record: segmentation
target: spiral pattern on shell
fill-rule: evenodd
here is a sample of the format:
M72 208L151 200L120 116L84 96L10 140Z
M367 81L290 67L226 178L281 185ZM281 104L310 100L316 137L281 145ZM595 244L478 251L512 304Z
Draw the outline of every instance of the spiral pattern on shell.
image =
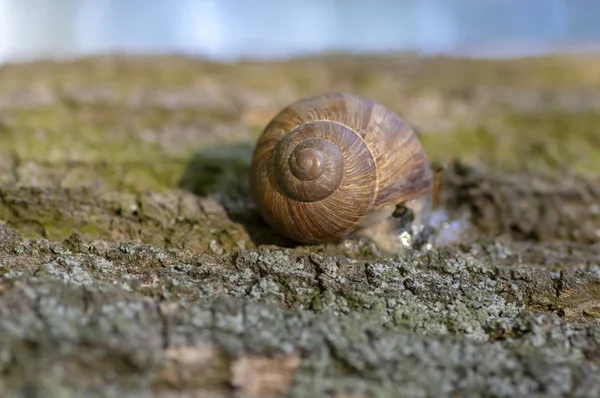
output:
M284 235L299 242L312 243L334 241L352 232L370 212L391 207L425 193L432 185L432 174L419 142L409 126L393 113L374 102L350 95L335 93L301 100L280 111L265 128L256 145L250 171L250 190L258 211L268 224Z
M369 156L366 145L361 146L356 137L343 126L328 122L311 122L299 126L284 136L275 148L273 154L274 177L280 190L289 198L301 202L313 202L325 199L340 190L345 191L347 187L341 186L345 171L355 173L353 164L344 159L344 152L349 151L359 151L360 155Z

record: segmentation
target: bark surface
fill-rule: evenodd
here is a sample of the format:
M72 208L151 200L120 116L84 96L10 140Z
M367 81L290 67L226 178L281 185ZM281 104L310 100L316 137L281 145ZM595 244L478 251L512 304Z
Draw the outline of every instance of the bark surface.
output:
M501 61L419 58L405 55L380 57L335 56L275 63L244 63L224 65L177 57L149 58L98 57L67 62L41 62L4 66L0 71L0 396L5 397L485 397L600 397L600 136L596 130L600 119L600 59L590 56ZM414 124L432 162L444 164L436 216L439 227L435 245L388 256L366 239L352 239L337 245L297 245L279 236L260 220L248 195L247 172L254 141L268 120L282 107L299 98L327 91L346 91L377 100Z

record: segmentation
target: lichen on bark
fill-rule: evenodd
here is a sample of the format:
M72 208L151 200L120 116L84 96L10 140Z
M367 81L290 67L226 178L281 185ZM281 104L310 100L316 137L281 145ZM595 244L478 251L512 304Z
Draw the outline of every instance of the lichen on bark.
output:
M600 144L596 133L598 61L595 57L555 57L493 61L401 56L337 56L314 59L222 65L183 57L99 57L63 62L37 62L4 66L0 80L0 393L4 397L197 397L385 397L470 396L593 397L600 396ZM325 91L347 91L377 100L415 124L432 162L445 163L438 201L449 223L460 218L467 226L453 242L384 256L366 240L352 240L336 245L298 245L279 236L259 218L249 197L246 177L254 140L274 113L297 98Z

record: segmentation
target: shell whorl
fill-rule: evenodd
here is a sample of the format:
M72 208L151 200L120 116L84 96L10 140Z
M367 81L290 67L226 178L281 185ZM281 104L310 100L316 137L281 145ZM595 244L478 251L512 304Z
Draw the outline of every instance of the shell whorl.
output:
M311 122L299 126L284 137L277 145L273 154L273 171L280 191L291 199L303 202L315 202L326 198L336 191L342 182L345 164L343 155L344 145L337 146L343 139L343 134L353 134L340 126L331 125L327 122Z
M279 112L264 129L255 147L250 170L250 191L258 212L270 226L284 235L299 242L312 243L333 241L353 232L370 212L389 208L425 193L432 188L432 172L418 140L409 126L393 113L377 103L351 95L334 93L297 101Z

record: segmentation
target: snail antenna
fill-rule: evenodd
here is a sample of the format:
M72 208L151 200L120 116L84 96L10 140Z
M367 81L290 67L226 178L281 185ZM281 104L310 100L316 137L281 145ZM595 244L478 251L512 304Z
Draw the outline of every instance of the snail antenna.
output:
M435 176L434 175L433 190L432 194L433 196L433 207L437 209L438 203L438 199L439 187L442 173L446 169L446 165L437 164L432 168L434 168L434 172Z

